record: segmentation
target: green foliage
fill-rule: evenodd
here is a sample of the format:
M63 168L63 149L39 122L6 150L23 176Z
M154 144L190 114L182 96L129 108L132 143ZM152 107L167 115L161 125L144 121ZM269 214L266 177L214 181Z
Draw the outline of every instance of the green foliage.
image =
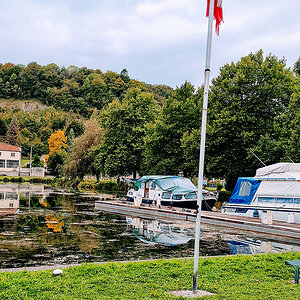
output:
M57 177L60 177L63 173L63 166L65 161L67 157L67 154L65 150L61 150L53 152L49 155L49 157L47 161L47 168L49 172L53 175Z
M98 176L99 174L98 170L97 170L92 152L95 147L101 142L102 136L102 131L96 119L92 119L87 122L84 134L74 140L71 147L69 154L64 167L64 172L67 177L74 178L78 177L82 180L85 175L92 174Z
M281 125L281 115L286 113L292 94L295 89L296 80L291 70L286 68L285 62L272 55L268 55L264 58L261 50L254 54L250 54L235 64L228 64L221 68L219 76L212 81L209 109L209 116L207 136L207 172L216 176L225 177L231 191L238 176L253 176L257 168L262 166L252 155L248 150L254 148L258 145L260 138L266 139L268 135L272 137L276 135L274 125ZM281 154L273 155L274 148L266 149L266 156L277 162Z
M176 89L172 96L166 100L158 117L153 123L147 125L147 130L145 138L145 149L144 156L143 173L178 175L182 171L186 176L193 173L190 160L185 159L182 146L182 140L185 134L192 132L195 128L199 128L201 123L200 110L202 98L202 93L200 89L197 93L191 83L185 82L181 87Z
M145 125L155 118L158 108L152 94L144 92L137 88L131 88L121 102L116 99L111 103L107 107L101 114L101 124L103 128L103 142L95 149L94 154L99 171L111 176L119 176L133 174L140 171L142 158L142 154L144 150L143 138L145 134Z
M229 202L229 200L231 196L232 192L230 191L218 191L219 194L218 201L223 202Z
M6 134L5 142L8 144L12 145L19 146L20 142L20 136L19 127L17 119L14 114L8 128Z
M9 299L16 296L22 299L141 299L174 299L171 291L191 290L192 286L193 259L174 260L159 260L148 262L108 263L101 265L87 264L77 267L65 268L62 276L54 277L51 270L42 271L4 272L0 273L0 299ZM293 300L299 298L300 285L293 284L293 269L285 265L284 261L299 258L299 253L284 253L278 254L247 256L199 258L199 278L198 289L205 290L216 294L209 299L272 299Z
M41 163L40 156L38 154L34 154L33 157L32 163L32 167L43 167L44 165L42 161Z
M294 66L294 71L299 77L300 75L300 56L295 63Z
M96 70L71 66L67 68L63 67L61 68L54 64L50 64L45 66L41 66L35 62L31 62L27 66L15 65L10 63L0 64L0 98L33 99L37 99L48 105L68 111L72 111L80 114L85 117L90 117L94 108L101 109L115 98L123 99L128 89L134 87L126 69L123 69L120 74L110 71L103 73L97 69ZM165 98L160 91L157 91L157 96L162 102ZM145 87L145 91L149 91L145 84L135 81L140 85ZM156 89L151 91L156 95ZM55 128L52 130L57 130L60 128Z

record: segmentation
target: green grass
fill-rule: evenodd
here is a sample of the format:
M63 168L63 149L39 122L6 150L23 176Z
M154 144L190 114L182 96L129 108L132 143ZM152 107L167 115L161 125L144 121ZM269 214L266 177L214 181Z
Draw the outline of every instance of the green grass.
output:
M101 265L85 264L79 267L72 267L64 270L63 276L53 278L52 271L42 271L30 272L26 271L14 273L0 273L0 299L175 299L173 295L169 294L170 291L191 289L192 284L193 260L189 259L160 260L149 262L115 263L109 263ZM293 284L294 273L293 268L285 265L284 260L299 259L300 253L290 253L246 256L201 258L199 264L199 288L217 294L211 297L205 297L202 299L262 299L300 299L300 285Z
M30 159L21 159L21 167L25 167L26 165L30 163Z

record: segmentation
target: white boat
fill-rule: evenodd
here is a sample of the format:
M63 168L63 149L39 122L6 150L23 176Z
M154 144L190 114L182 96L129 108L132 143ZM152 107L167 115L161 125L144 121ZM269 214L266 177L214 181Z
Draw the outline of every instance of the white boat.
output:
M127 194L127 201L134 201L139 198L144 203L177 207L197 209L197 189L193 183L187 178L176 176L172 176L152 175L150 176L142 176L135 184L135 189L130 189ZM218 192L203 190L203 197L202 210L211 210L218 198Z
M244 216L252 216L267 218L274 220L283 221L293 223L300 223L300 163L279 163L258 169L257 169L255 177L243 177L239 178L228 204L223 205L222 211L231 214L238 214Z

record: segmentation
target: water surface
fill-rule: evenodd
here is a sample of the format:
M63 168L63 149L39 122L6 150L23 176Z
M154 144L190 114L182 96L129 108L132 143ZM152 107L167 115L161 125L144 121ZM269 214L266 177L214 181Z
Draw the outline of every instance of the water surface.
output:
M132 260L156 258L184 257L193 256L194 239L194 224L190 222L166 222L129 217L95 210L95 199L105 199L117 197L109 194L98 195L97 198L90 194L80 194L68 193L62 190L40 185L12 184L0 184L0 268L63 264L120 260ZM206 226L202 226L200 249L200 255L223 255L241 253L257 253L273 251L300 251L300 247L291 243L284 243L255 236L249 237L240 232Z

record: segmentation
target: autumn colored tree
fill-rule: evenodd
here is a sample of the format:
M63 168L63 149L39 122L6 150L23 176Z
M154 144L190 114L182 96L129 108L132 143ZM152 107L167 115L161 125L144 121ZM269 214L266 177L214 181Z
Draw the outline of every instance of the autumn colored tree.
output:
M57 177L58 177L62 174L63 166L67 156L67 153L65 149L67 148L67 138L64 134L64 131L59 130L52 134L51 135L48 141L49 147L49 153L45 158L46 163L47 161L47 167L50 172Z
M49 155L50 155L55 152L57 152L66 148L67 148L67 138L64 133L64 131L59 130L52 134L51 135L48 141L49 147Z

